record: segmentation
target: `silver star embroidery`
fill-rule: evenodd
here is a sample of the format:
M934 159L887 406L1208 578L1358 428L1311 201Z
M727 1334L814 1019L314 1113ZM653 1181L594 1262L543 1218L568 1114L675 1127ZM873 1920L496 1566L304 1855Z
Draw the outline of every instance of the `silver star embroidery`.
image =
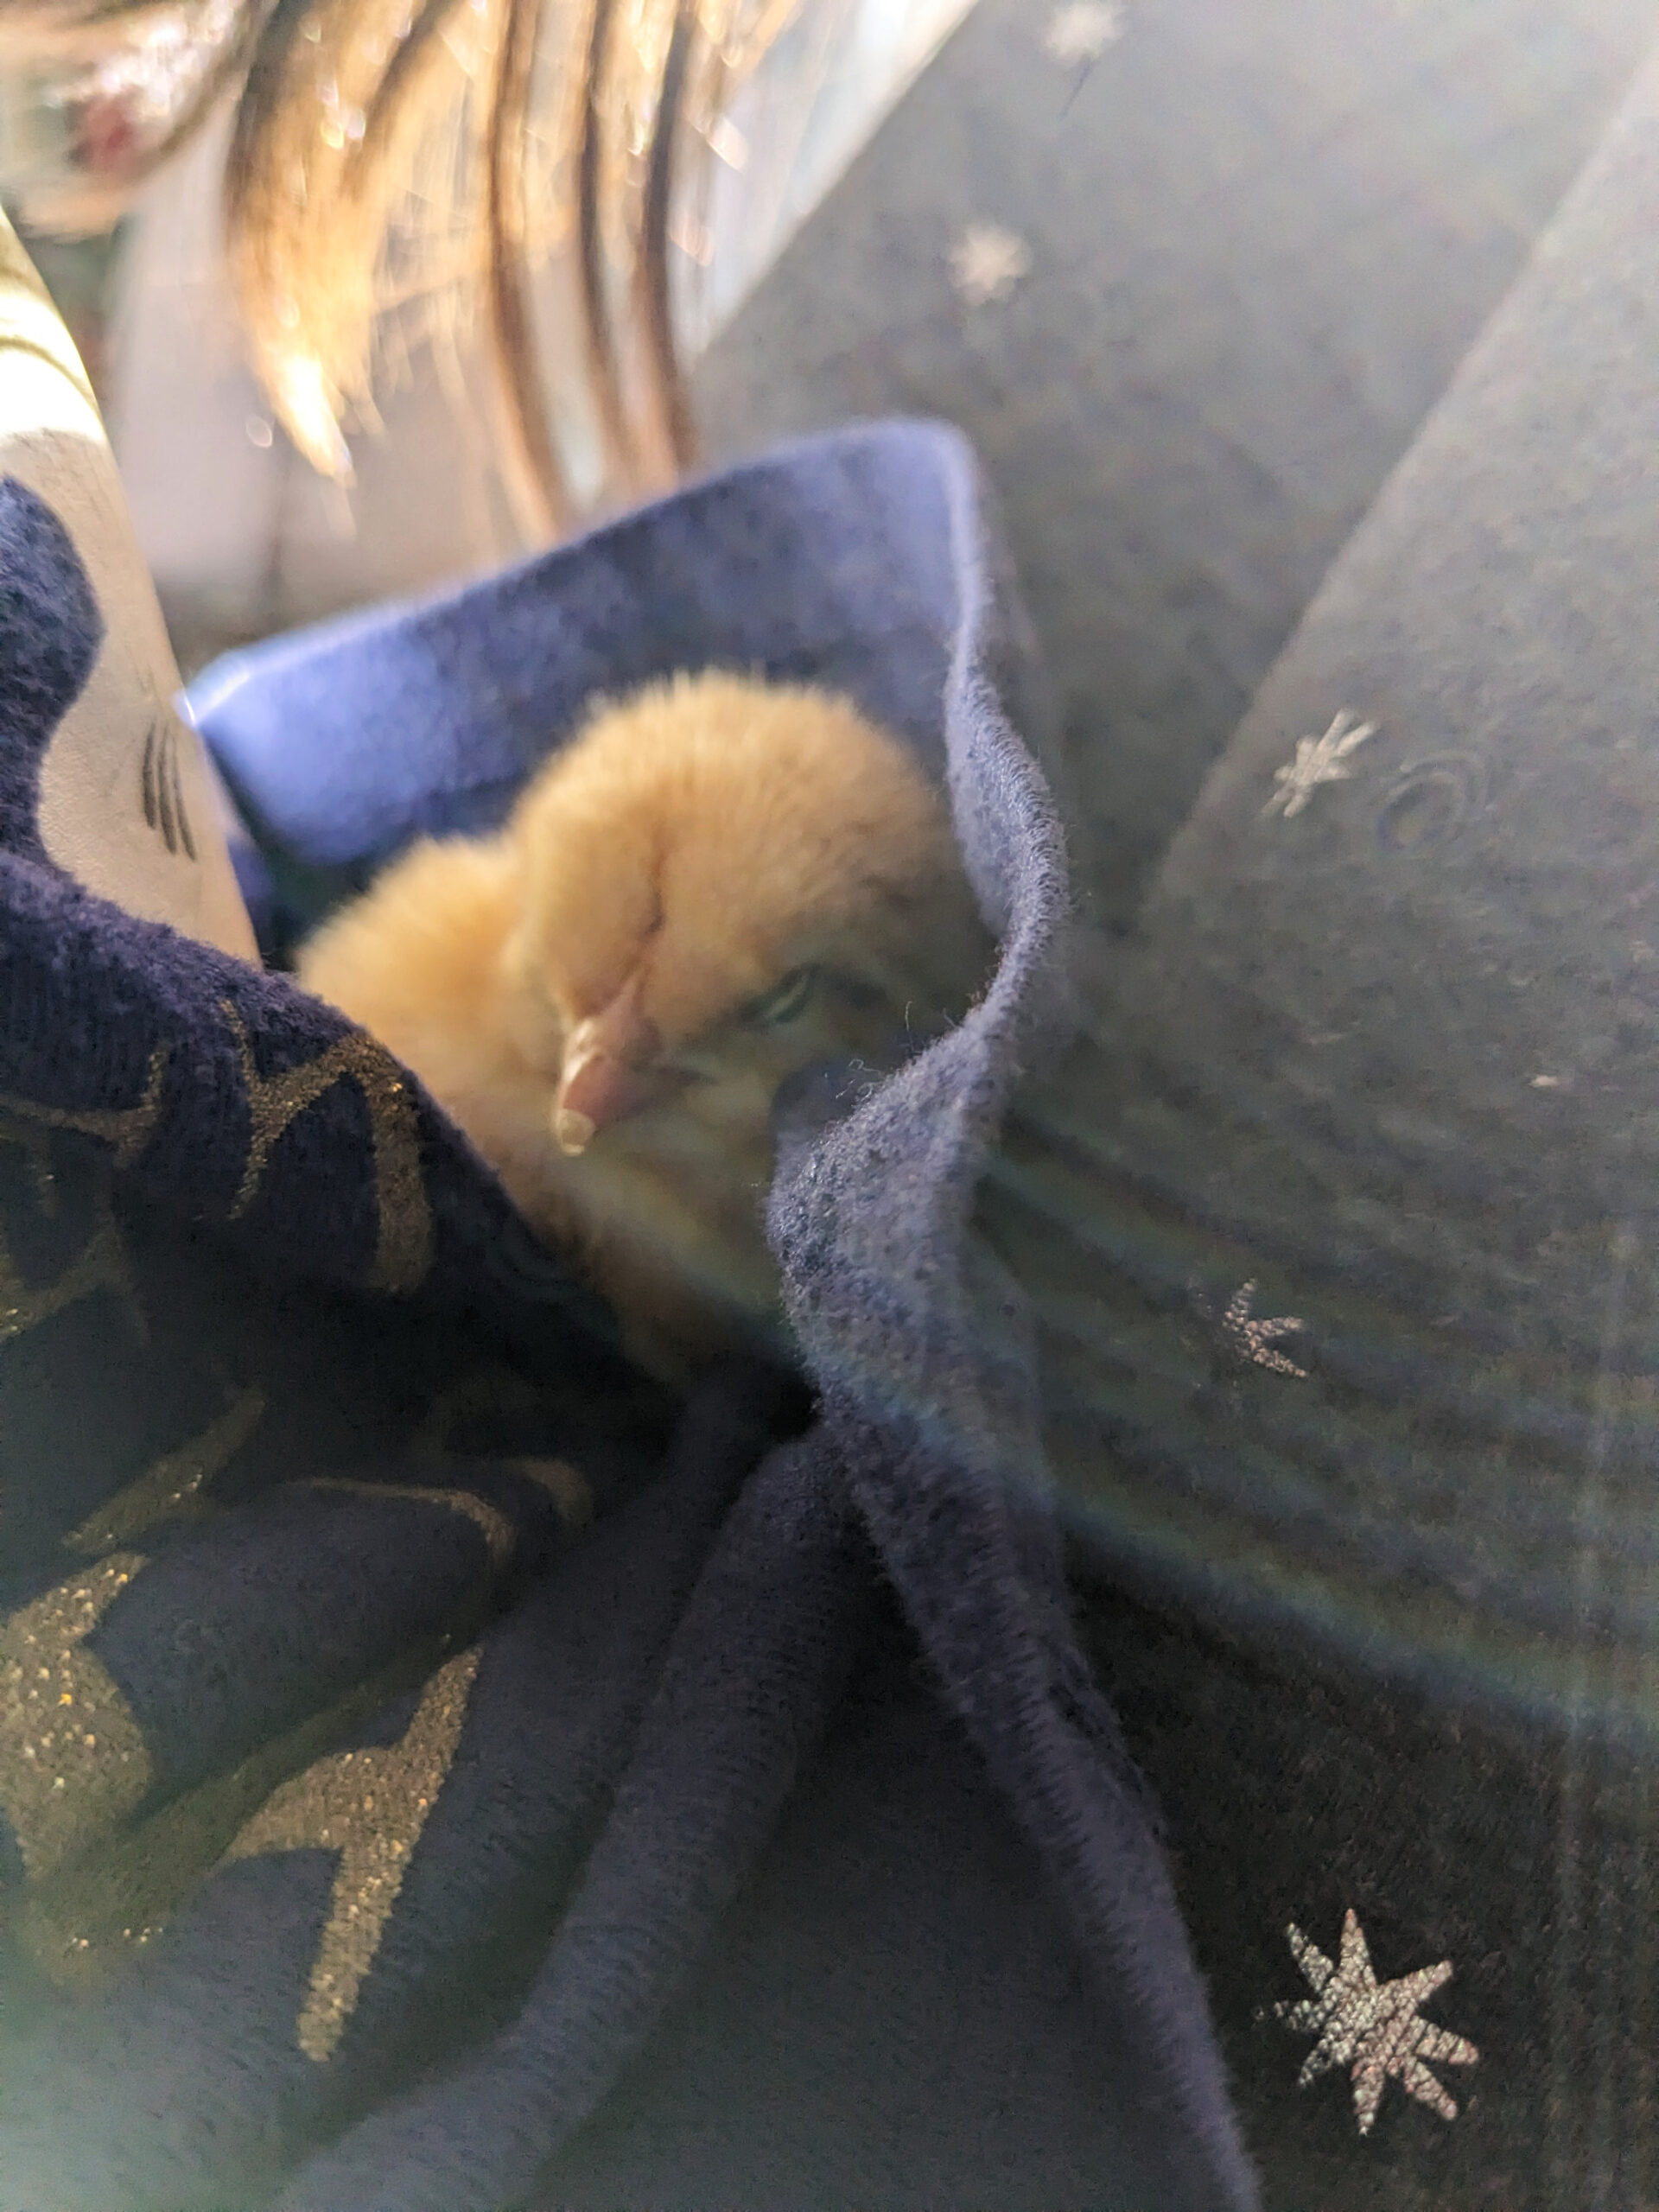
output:
M952 284L967 305L979 307L1006 298L1031 270L1031 253L1025 241L1013 231L996 224L973 224L965 228L951 247L948 257Z
M1359 721L1347 709L1338 711L1325 734L1317 739L1308 734L1297 739L1295 759L1274 771L1276 788L1261 810L1264 816L1279 810L1286 819L1293 818L1306 807L1317 786L1350 779L1353 772L1345 763L1349 755L1376 733L1376 724Z
M1042 46L1050 58L1064 67L1095 63L1123 32L1122 10L1105 0L1071 0L1055 10L1043 34Z
M1305 1380L1308 1370L1294 1363L1287 1356L1272 1348L1279 1338L1303 1330L1306 1325L1300 1317L1288 1316L1258 1319L1250 1318L1256 1282L1253 1280L1242 1286L1230 1300L1218 1324L1226 1348L1237 1360Z
M1360 1924L1351 1909L1344 1916L1339 1961L1333 1963L1292 1923L1285 1931L1295 1961L1316 1994L1309 2000L1274 2005L1274 2014L1289 2030L1318 2037L1298 2075L1298 2088L1306 2088L1324 2073L1340 2066L1350 2069L1358 2133L1371 2133L1388 2079L1397 2079L1408 2095L1450 2122L1457 2117L1458 2107L1426 2062L1469 2066L1478 2062L1479 2051L1469 2041L1418 2018L1420 2005L1452 1976L1452 1964L1447 1960L1390 1982L1377 1983Z

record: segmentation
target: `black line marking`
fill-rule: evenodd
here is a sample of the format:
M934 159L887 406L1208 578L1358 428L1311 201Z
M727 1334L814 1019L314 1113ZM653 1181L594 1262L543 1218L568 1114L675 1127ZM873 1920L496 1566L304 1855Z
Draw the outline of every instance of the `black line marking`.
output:
M156 728L152 722L147 734L143 759L142 779L143 808L146 823L153 830L158 828L158 812L156 784Z
M177 744L175 737L174 757L174 804L182 848L192 862L199 859L184 799L182 773L179 764Z
M174 768L170 730L163 728L158 748L156 789L162 835L169 854L177 851L177 836L173 809L173 784Z

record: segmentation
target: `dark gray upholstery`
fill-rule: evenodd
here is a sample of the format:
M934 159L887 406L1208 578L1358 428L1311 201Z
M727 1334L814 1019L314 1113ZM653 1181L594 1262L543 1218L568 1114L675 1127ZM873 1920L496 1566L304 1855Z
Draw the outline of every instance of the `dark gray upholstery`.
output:
M1655 60L1312 604L1178 835L1134 937L1096 965L1091 1036L1061 1082L1039 1094L987 1215L1044 1311L1050 1446L1075 1510L1097 1660L1169 1813L1184 1895L1270 2207L1372 2212L1564 2212L1648 2205L1658 2189L1655 1810L1659 1194L1659 59ZM1351 1910L1382 1981L1447 1965L1421 2013L1460 2054L1433 2067L1456 2118L1389 2081L1372 2133L1360 2133L1350 2048L1305 2080L1315 1984L1288 1931L1333 1961Z
M1320 578L1517 270L1619 95L1653 22L1642 0L1127 0L1122 34L1087 73L1058 66L1041 43L1054 9L1036 0L982 0L698 368L696 397L712 454L720 458L857 414L943 413L968 429L989 472L1056 683L1073 795L1074 859L1099 919L1126 922L1203 778ZM1031 273L1006 299L973 308L952 294L947 251L972 221L1007 226L1027 244Z

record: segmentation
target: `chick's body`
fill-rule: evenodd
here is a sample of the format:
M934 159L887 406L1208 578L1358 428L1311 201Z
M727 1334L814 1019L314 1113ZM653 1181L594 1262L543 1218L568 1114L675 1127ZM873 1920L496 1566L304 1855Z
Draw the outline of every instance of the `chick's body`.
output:
M941 802L904 747L844 702L811 690L711 673L676 678L601 713L530 785L499 836L418 844L314 938L301 957L301 981L364 1026L422 1077L546 1239L577 1252L645 1362L666 1372L773 1325L777 1282L762 1224L772 1163L772 1103L788 1076L818 1061L880 1057L899 1031L918 1039L961 1009L988 953Z

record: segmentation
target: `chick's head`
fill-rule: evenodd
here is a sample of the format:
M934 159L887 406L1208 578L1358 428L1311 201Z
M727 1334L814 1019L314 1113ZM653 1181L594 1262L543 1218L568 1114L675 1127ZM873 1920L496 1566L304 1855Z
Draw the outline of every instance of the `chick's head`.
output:
M510 827L523 887L520 923L508 950L526 1051L552 1083L551 1132L569 1157L594 1146L672 1152L677 1140L720 1144L729 1166L769 1142L772 1100L788 1075L819 1061L879 1053L899 1031L918 1040L961 1009L983 970L989 946L963 874L944 804L903 746L843 701L817 691L714 673L676 678L601 713L525 792Z

